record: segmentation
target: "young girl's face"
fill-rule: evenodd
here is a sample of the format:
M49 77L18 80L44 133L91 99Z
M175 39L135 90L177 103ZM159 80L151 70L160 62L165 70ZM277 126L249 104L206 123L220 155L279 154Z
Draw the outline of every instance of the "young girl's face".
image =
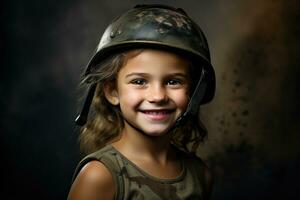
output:
M176 120L186 109L188 102L188 94L190 82L189 75L189 63L184 59L172 53L166 51L146 49L134 56L129 58L125 64L120 70L117 76L117 83L115 88L110 93L109 101L115 105L119 105L123 116L129 123L151 136L158 136L163 134L173 126ZM125 131L130 129L130 127L125 121Z

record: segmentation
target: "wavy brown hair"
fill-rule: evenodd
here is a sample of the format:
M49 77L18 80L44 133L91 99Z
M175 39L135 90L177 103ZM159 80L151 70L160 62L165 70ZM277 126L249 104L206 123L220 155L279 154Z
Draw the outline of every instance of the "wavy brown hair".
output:
M135 50L132 50L112 55L108 57L93 67L89 73L83 77L82 84L92 84L97 83L96 91L93 99L89 118L85 126L81 128L79 139L81 151L87 154L91 153L101 148L107 144L119 138L121 131L124 126L123 118L121 116L119 107L109 103L105 97L103 88L105 83L115 84L117 75L122 66L126 64L127 60L139 54L144 49L139 49ZM189 119L185 124L173 130L171 142L179 148L187 152L195 153L200 143L203 141L207 134L207 130L199 119ZM195 64L190 63L190 68L191 80L198 80L195 76ZM192 91L196 83L192 83Z

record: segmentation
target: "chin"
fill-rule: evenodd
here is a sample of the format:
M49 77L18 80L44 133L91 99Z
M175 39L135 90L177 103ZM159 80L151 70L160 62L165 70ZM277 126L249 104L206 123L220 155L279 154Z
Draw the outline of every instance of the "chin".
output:
M145 135L156 137L162 136L168 134L169 131L167 130L171 129L169 127L167 128L156 130L149 130L145 129L143 130Z

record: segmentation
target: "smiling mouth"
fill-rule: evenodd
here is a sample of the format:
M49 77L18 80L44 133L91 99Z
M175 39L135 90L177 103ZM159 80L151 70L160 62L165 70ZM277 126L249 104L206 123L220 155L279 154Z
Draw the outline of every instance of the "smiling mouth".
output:
M154 114L152 115L167 114L171 113L175 110L171 109L162 109L156 110L152 109L154 110L142 110L140 111L146 114Z
M170 115L170 114L174 112L174 110L172 109L164 109L160 110L141 110L141 112L151 119L156 120L163 120L167 119Z

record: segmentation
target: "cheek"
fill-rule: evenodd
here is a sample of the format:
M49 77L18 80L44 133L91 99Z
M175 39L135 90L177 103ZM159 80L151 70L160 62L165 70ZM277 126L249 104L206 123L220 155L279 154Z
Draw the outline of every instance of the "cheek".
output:
M174 98L173 99L176 103L177 107L182 109L186 109L187 106L189 102L189 98L187 92L183 91L179 92L178 93L173 95Z
M119 92L119 96L120 106L126 109L126 108L130 107L134 107L138 105L142 100L142 96L139 92L135 91L134 90L127 87L120 87L118 88Z

